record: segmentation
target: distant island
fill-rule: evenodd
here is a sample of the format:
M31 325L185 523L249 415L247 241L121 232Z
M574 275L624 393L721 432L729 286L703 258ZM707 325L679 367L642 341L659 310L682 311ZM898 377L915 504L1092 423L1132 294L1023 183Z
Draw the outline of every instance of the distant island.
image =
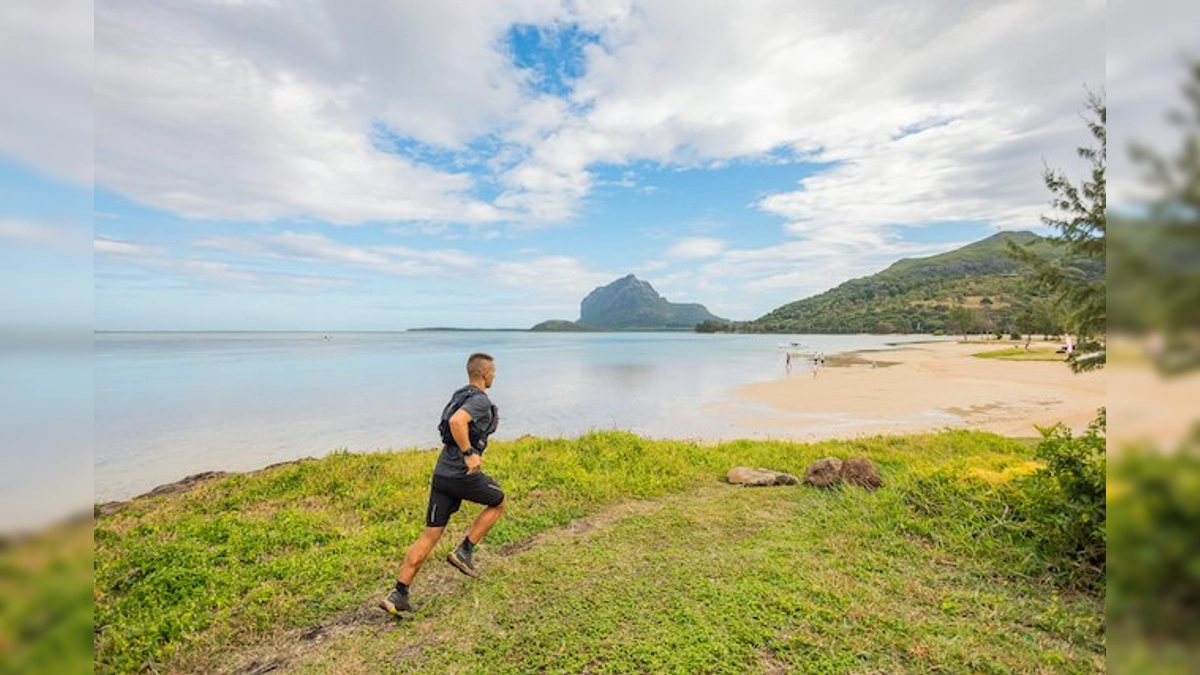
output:
M596 288L583 299L580 306L580 317L577 321L559 320L544 321L532 327L532 331L553 332L656 330L694 330L700 323L713 322L724 324L729 322L710 313L704 305L695 303L673 303L665 299L647 282L637 279L632 273L607 285Z

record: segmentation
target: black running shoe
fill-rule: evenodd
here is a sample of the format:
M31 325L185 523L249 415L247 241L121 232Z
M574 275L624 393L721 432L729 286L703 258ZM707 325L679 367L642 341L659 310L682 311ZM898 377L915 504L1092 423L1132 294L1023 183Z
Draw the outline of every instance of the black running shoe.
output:
M396 616L405 617L411 615L413 611L407 594L402 594L394 588L391 592L380 604L383 609L389 613Z
M463 573L470 577L477 577L477 572L472 561L472 553L469 551L461 544L447 557L448 562Z

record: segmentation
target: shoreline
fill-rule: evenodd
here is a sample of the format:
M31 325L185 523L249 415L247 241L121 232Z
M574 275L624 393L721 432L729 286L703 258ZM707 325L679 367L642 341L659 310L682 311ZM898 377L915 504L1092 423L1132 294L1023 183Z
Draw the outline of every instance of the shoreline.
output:
M896 343L887 348L856 350L829 355L817 373L802 365L786 377L734 387L730 392L731 406L715 403L709 412L729 420L730 430L710 438L679 438L713 445L740 439L769 439L801 442L848 439L885 434L898 435L940 431L948 428L986 431L1017 438L1038 436L1034 424L1049 425L1062 420L1076 433L1084 431L1106 399L1103 372L1075 375L1061 362L1000 361L969 356L979 352L1013 347L1011 342L986 340L965 343L943 340ZM189 489L194 483L229 473L251 473L302 460L297 458L242 471L225 468L189 473L130 497L93 503L95 513L103 513L140 498ZM1040 342L1034 346L1058 346L1051 342ZM647 434L650 439L670 440Z
M953 428L992 432L1011 437L1038 437L1037 427L1063 423L1076 433L1082 433L1105 404L1105 371L1075 374L1061 361L1014 361L978 358L972 354L1014 347L1012 342L983 340L976 342L932 341L899 345L892 349L848 352L830 356L824 367L797 369L784 378L737 387L736 397L760 405L761 412L735 414L733 423L801 441L854 438L873 435L919 433ZM1052 342L1037 342L1032 347L1058 346Z

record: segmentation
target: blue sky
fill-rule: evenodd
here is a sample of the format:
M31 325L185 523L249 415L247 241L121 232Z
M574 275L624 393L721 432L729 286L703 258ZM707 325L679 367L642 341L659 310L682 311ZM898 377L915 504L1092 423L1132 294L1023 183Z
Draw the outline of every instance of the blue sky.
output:
M1043 162L1075 171L1074 148L1088 140L1080 118L1088 89L1105 85L1105 3L1092 1L977 3L728 2L387 2L283 4L252 1L163 3L133 0L94 7L94 117L77 125L30 114L30 144L0 137L0 176L22 196L5 201L0 237L32 241L27 225L76 234L92 227L94 260L63 267L93 273L94 307L78 308L101 330L390 330L424 326L525 327L549 318L576 319L579 302L592 288L632 272L673 301L705 303L715 314L742 321L909 257L938 253L1005 229L1036 229L1048 203L1040 178ZM53 71L70 91L71 69L65 64ZM34 286L64 285L33 276Z

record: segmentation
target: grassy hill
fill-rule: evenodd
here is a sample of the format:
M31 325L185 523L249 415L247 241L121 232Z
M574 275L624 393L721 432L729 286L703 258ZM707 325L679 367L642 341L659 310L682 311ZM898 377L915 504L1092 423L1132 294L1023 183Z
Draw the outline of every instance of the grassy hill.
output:
M748 332L832 333L922 333L992 332L1051 333L1059 331L1051 302L1037 294L1022 265L1007 254L1008 242L1031 247L1043 255L1056 256L1059 252L1049 241L1029 232L1002 232L959 249L932 257L900 260L876 275L848 281L822 294L784 305L756 320L738 326ZM1103 269L1090 272L1102 275Z
M94 522L95 672L375 673L682 672L736 673L997 672L1091 673L1105 670L1104 595L1058 591L1040 566L1031 543L998 524L1012 517L1003 501L983 498L988 489L1036 468L1030 445L988 434L961 432L813 444L738 441L716 445L644 439L610 431L572 439L527 439L492 444L487 470L504 484L512 505L475 556L484 576L469 581L441 561L479 508L467 504L413 586L417 615L401 623L374 608L422 524L432 452L339 454L201 482L186 492L134 500ZM800 474L809 462L826 455L871 457L887 481L879 492L791 487L742 489L720 480L733 465L764 466Z

